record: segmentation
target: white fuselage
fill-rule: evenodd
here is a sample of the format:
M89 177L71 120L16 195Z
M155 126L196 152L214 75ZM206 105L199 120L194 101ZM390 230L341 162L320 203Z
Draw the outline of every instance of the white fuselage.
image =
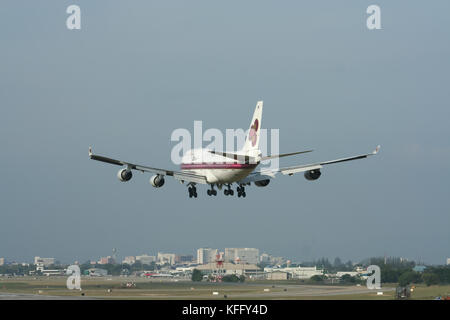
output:
M255 169L258 164L244 163L217 154L213 154L207 149L194 149L189 151L182 157L181 171L206 176L208 183L215 184L226 184L236 182L241 180L250 174Z

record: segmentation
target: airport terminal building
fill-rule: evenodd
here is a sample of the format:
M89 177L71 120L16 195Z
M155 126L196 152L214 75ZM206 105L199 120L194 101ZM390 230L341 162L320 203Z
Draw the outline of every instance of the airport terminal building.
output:
M195 268L199 270L204 274L221 274L230 275L232 274L249 276L255 274L262 273L262 271L257 265L253 264L236 264L225 262L220 265L214 262L212 262L199 266Z

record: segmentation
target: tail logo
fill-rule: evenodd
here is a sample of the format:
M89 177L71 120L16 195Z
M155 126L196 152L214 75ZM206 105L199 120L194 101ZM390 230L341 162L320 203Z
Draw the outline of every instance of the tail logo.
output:
M256 134L258 130L259 122L256 118L252 126L251 127L249 135L249 139L251 140L252 144L252 146L255 146L257 141L257 134Z

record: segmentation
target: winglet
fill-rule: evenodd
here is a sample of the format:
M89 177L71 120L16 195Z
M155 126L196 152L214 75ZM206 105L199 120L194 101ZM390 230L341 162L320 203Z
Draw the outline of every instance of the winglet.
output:
M376 155L378 152L380 148L380 145L378 145L374 151L371 153L374 155Z
M92 157L92 147L89 147L89 157Z

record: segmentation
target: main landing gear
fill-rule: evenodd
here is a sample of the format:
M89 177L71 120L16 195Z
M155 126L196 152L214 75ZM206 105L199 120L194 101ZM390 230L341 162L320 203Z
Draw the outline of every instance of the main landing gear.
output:
M197 198L197 192L195 184L194 185L193 183L188 185L189 198L193 198L191 197ZM245 198L246 194L244 185L239 185L237 188L237 196ZM231 189L231 184L227 184L226 187L227 187L224 191L224 195L228 196L232 196L234 195L234 191L235 190ZM217 196L217 190L215 190L214 185L215 184L210 184L211 188L207 190L207 191L208 196ZM223 185L218 185L218 187L220 190Z
M195 197L196 199L197 197L197 193L195 185L191 185L188 189L189 194L189 198Z
M229 195L233 196L234 195L234 191L231 189L231 185L229 183L227 186L228 188L224 190L224 194L227 196Z
M245 188L244 186L239 186L237 189L237 193L238 197L242 197L241 196L245 198L246 197Z
M211 185L211 189L208 189L207 192L208 196L212 196L212 195L216 196L217 195L217 191L214 189L214 185L212 183Z

